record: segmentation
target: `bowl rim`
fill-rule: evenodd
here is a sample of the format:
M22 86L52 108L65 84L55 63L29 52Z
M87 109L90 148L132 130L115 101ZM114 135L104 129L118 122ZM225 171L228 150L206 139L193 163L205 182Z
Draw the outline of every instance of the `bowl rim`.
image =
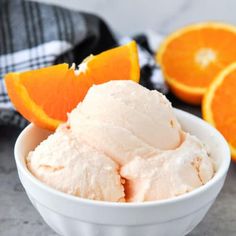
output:
M32 129L35 125L31 123L21 132L16 141L14 149L14 153L15 159L17 166L18 171L24 174L25 177L28 178L31 183L40 188L40 189L58 197L77 203L103 207L108 207L131 208L137 208L158 206L162 206L166 205L173 204L187 200L199 194L207 191L225 176L228 170L230 164L231 158L230 150L228 144L221 133L212 126L206 122L202 119L194 115L180 109L174 108L175 113L183 117L187 118L195 119L198 123L202 125L207 129L212 131L217 137L220 141L224 150L225 154L224 158L221 164L212 179L210 180L204 185L192 191L176 197L160 200L155 201L139 202L134 202L130 203L124 202L112 202L106 201L94 200L83 198L65 193L48 186L36 178L25 166L22 162L21 158L18 154L18 150L22 139L27 132Z

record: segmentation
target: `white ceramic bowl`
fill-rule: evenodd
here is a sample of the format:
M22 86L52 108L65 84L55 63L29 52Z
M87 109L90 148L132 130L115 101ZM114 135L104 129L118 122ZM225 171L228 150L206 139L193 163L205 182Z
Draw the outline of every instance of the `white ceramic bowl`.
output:
M205 185L191 192L175 198L160 201L140 203L116 203L97 201L84 199L66 194L53 189L47 186L35 178L27 169L25 163L25 158L30 150L33 150L41 141L47 137L49 133L31 124L26 128L22 132L18 138L15 147L15 158L19 176L28 196L47 224L60 235L73 236L77 235L86 236L159 236L176 236L185 235L191 231L203 218L215 200L223 185L230 162L230 154L228 146L221 134L215 129L199 118L185 112L175 109L176 114L178 119L182 125L183 129L195 135L210 148L210 152L216 163L217 170L215 176Z

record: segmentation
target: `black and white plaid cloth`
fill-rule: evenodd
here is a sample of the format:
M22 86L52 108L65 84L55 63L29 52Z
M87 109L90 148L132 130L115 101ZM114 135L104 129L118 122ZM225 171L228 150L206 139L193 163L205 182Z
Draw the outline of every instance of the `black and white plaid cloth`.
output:
M16 71L25 71L64 62L71 64L74 62L78 64L86 57L91 54L96 54L100 52L131 40L131 38L120 38L114 37L111 31L102 19L94 15L61 8L56 6L39 3L20 0L0 0L0 125L5 124L11 124L24 127L27 123L14 108L8 97L3 78L6 73ZM141 70L141 84L152 89L157 89L166 94L167 89L163 81L160 69L157 66L152 54L156 49L161 40L160 36L149 31L149 32L134 37L139 46L139 55Z

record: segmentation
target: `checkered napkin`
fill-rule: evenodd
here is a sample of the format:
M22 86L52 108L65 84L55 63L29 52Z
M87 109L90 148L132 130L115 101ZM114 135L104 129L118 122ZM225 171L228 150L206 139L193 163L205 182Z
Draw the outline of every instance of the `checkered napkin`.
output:
M94 15L61 8L56 6L33 2L18 0L0 0L0 125L5 124L12 124L23 128L27 123L14 108L9 99L3 79L4 75L9 72L29 70L64 62L71 64L74 62L78 64L86 57L91 54L96 54L100 52L131 40L131 38L126 38L114 36L109 28L102 19ZM162 38L158 35L149 32L134 37L139 46L139 55L141 70L141 84L149 88L159 90L166 94L167 90L162 78L160 71L153 58L152 52L159 43Z

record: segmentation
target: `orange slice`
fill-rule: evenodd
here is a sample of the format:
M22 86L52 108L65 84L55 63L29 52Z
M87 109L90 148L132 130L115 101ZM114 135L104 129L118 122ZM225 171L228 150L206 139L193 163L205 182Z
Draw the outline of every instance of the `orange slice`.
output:
M213 23L204 23L192 25L179 30L175 32L165 39L160 48L156 56L156 60L160 63L164 76L172 91L177 97L186 102L192 104L200 104L203 96L210 83L221 70L236 60L236 27L221 23L211 22Z
M79 65L79 70L75 70L74 67L69 68L68 64L62 64L36 70L18 73L10 73L5 76L5 81L9 97L16 108L27 120L34 123L40 127L55 131L59 124L67 120L67 113L77 106L80 101L82 101L88 90L93 84L98 84L113 80L133 80L137 82L139 81L139 67L136 43L133 41L125 45L109 50L95 56L90 56L83 62Z
M236 96L235 98L236 90L236 62L235 62L224 69L214 80L209 87L205 95L203 100L202 107L203 118L217 128L224 136L228 142L231 150L232 157L236 162Z

